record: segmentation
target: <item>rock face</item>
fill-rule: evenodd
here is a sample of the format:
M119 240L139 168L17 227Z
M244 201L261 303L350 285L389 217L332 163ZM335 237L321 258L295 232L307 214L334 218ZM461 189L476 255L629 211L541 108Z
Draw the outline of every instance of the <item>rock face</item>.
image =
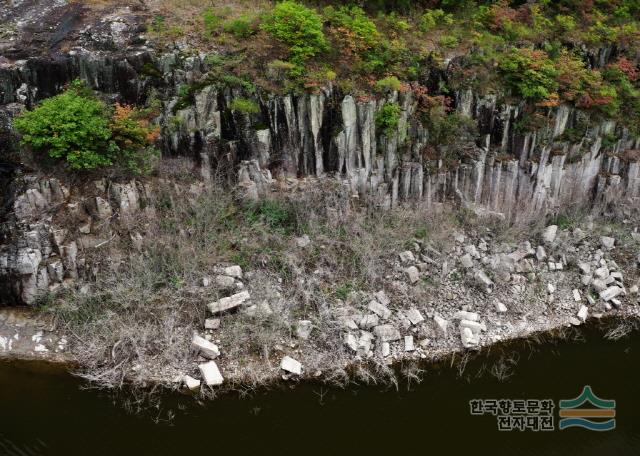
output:
M16 151L10 120L25 107L60 92L67 83L79 77L95 89L131 104L144 104L153 90L162 104L160 146L167 155L187 155L199 165L202 179L210 179L214 167L227 170L251 198L267 194L275 184L274 173L291 179L333 176L345 184L353 193L370 198L381 208L390 208L406 200L437 212L446 201L482 215L509 221L525 221L568 207L606 212L640 208L640 164L632 151L640 149L640 139L612 120L589 119L590 114L565 105L549 108L547 124L526 133L515 127L526 117L526 110L503 97L462 90L454 96L454 109L475 122L479 133L475 140L450 147L462 157L456 166L445 166L442 159L425 154L430 134L416 114L416 95L410 90L395 92L378 99L357 99L330 86L312 94L275 94L206 82L210 65L204 55L176 51L162 55L150 47L141 34L142 6L105 11L75 3L35 1L15 2L0 11L0 19L12 25L0 37L0 151ZM68 190L54 179L28 177L16 184L11 165L0 164L0 220L3 224L0 251L0 303L32 303L45 289L86 274L77 252L105 241L91 233L97 221L131 217L142 208L139 182L114 182L100 195L92 195L85 209L93 224L83 223L83 238L62 235L43 215L69 199ZM374 117L386 103L398 103L402 111L395 131L380 131ZM259 105L259 113L249 114L228 111L230 104L238 97L250 99ZM420 280L419 270L411 264L411 252L403 252L402 259L413 284ZM582 124L590 125L578 139L564 133ZM472 252L460 260L465 268L473 268L476 257ZM479 273L478 284L490 292L492 285ZM179 90L185 86L193 89L186 100ZM233 271L224 277L241 278L241 272ZM453 152L439 148L438 155Z

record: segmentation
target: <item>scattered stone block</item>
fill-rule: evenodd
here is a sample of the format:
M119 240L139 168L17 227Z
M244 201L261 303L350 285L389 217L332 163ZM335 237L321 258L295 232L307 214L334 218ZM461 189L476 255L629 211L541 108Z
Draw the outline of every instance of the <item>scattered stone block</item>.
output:
M356 337L351 333L348 333L345 337L345 345L355 352L357 352L358 348L358 341Z
M398 340L402 339L399 330L394 326L390 324L386 324L384 325L379 325L374 328L374 333L377 338L382 342L389 342Z
M547 257L546 251L545 250L543 246L538 246L536 249L536 259L540 262L544 261Z
M311 320L299 320L296 324L295 334L299 339L306 340L310 337L313 327Z
M574 288L572 292L573 294L574 301L579 302L581 301L581 295L579 290Z
M419 271L415 266L411 266L411 267L405 269L405 273L407 276L411 284L414 284L419 281L420 276Z
M390 304L390 300L386 294L383 290L381 290L374 294L375 299L384 306L388 306Z
M217 286L223 289L229 289L233 288L235 283L235 279L233 277L222 275L217 275L214 280Z
M192 391L197 391L200 387L200 380L198 380L188 375L184 375L182 379L182 381L187 388Z
M198 366L204 381L207 386L214 386L221 385L224 381L223 377L215 361L209 361L209 362L202 364Z
M243 305L246 301L250 299L250 294L246 290L228 297L226 297L214 302L208 304L208 308L211 314L215 315L229 311L239 307Z
M223 273L227 276L232 277L238 279L242 279L242 270L240 266L234 265L235 266L230 266L225 268Z
M295 375L302 375L302 365L300 362L289 356L285 356L281 361L280 368L285 371Z
M409 335L404 337L404 342L405 352L411 352L415 350L414 341L414 340L413 336Z
M374 314L367 314L360 320L359 327L365 330L368 330L374 328L374 327L379 325L379 319L378 315Z
M406 316L409 321L410 321L412 325L417 325L425 320L424 319L424 318L418 309L414 308L410 308L410 309L406 311Z
M545 244L550 244L554 242L557 234L558 226L556 225L549 225L544 231L542 235L542 238Z
M201 354L205 357L210 359L214 359L220 355L220 352L217 346L211 342L201 337L194 333L192 340L192 347Z
M399 255L400 259L402 263L410 263L415 262L415 258L412 252L408 250L407 251L401 252Z
M468 269L473 267L473 261L471 255L467 253L460 258L460 263L461 263L463 267Z
M381 318L384 320L390 318L391 314L391 310L389 309L385 306L374 300L371 300L368 305L368 309L375 313L376 314Z
M583 305L579 310L577 316L582 322L585 322L588 316L588 309L587 307Z
M600 239L602 247L607 250L611 250L614 248L615 244L615 239L611 237L606 236L602 236Z
M219 318L207 318L209 319L205 319L205 323L204 325L205 329L210 330L214 330L219 329L220 325L221 322Z
M304 236L298 237L295 238L296 245L301 248L305 248L309 246L311 243L309 236L305 234Z
M609 301L615 298L623 292L622 288L621 288L617 286L611 286L600 292L600 298L604 300L605 301Z
M454 316L455 319L473 321L479 321L480 318L478 313L473 312L463 311L462 310L455 313Z
M447 331L449 323L448 321L441 317L437 315L434 315L434 320L436 324L437 329L441 336L445 338L447 337Z

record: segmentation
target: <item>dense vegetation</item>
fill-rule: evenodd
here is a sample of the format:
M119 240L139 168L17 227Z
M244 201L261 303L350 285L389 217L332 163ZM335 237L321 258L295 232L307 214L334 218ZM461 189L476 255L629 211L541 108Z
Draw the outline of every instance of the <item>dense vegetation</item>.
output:
M623 121L640 131L640 98L637 48L640 44L640 2L633 0L488 1L456 0L327 2L301 2L288 0L277 3L258 1L232 7L223 2L215 7L195 7L200 20L193 22L194 9L174 9L152 19L151 30L154 37L169 43L184 40L212 50L219 79L235 79L241 84L251 81L270 90L314 90L330 83L337 84L343 92L365 97L408 88L410 84L424 86L432 97L450 96L453 90L470 87L480 92L494 92L527 100L531 106L545 107L567 102ZM447 78L434 84L433 71L442 67L445 60L451 61ZM612 54L599 63L603 48Z
M15 119L14 126L22 135L22 144L29 146L35 153L47 153L49 157L63 160L73 169L92 169L109 166L116 164L127 171L141 173L148 170L152 159L156 154L153 144L159 130L149 124L147 114L129 106L117 104L113 107L108 106L98 98L81 81L74 81L62 94L46 99L31 111L25 111Z

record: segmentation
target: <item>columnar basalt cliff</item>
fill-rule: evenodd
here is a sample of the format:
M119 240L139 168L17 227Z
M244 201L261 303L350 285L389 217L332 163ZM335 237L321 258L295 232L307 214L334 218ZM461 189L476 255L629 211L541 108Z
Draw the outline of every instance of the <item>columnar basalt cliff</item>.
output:
M21 169L11 128L11 118L26 106L58 93L75 78L83 79L93 88L127 103L142 104L153 98L161 104L161 144L164 155L181 155L193 158L204 181L210 178L214 170L224 169L254 197L263 196L279 178L315 178L329 175L348 184L354 194L373 199L384 209L409 201L435 210L445 203L457 204L474 212L517 222L574 208L603 212L638 209L640 194L640 140L612 121L593 118L586 112L564 105L548 108L546 124L526 132L518 127L527 114L524 104L510 101L499 95L479 95L470 89L457 92L454 109L478 124L476 140L436 148L436 156L425 154L430 133L420 121L415 93L410 89L393 92L384 97L355 98L330 86L311 94L289 95L246 90L210 80L207 56L179 51L163 54L137 43L140 39L139 17L128 9L111 14L90 25L77 26L84 20L82 10L64 5L52 9L58 33L48 38L49 50L3 44L4 57L0 57L0 148L10 164L2 165L2 244L0 255L1 302L30 302L53 282L78 275L78 237L66 232L60 214L76 203L77 192L58 180ZM86 195L81 210L87 220L107 221L114 211L120 215L137 210L141 182L105 182L99 195ZM376 115L384 104L399 103L402 112L393 132L376 126ZM244 113L230 108L236 98L250 99L260 107L257 113ZM610 47L592 55L593 65L605 65L616 53ZM72 36L73 48L63 51L58 44ZM453 150L460 159L446 160L442 157ZM52 252L60 258L49 262ZM447 77L446 69L438 77Z

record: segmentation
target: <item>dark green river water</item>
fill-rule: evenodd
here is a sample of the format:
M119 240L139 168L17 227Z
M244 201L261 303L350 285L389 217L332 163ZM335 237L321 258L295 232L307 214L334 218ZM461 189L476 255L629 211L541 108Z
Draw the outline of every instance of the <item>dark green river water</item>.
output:
M190 398L168 398L165 403L177 410L172 423L154 423L151 413L135 416L129 414L108 395L82 388L83 383L69 375L24 362L0 364L0 455L199 455L210 454L247 455L389 455L412 454L575 455L623 455L640 454L640 334L615 342L605 340L599 330L585 330L585 343L565 342L540 346L535 353L519 348L520 359L509 380L501 382L492 375L474 376L479 369L496 361L492 355L485 355L471 362L461 378L454 369L427 367L424 382L408 389L404 383L399 391L376 387L360 387L342 390L307 384L284 389L261 392L243 399L230 395L201 407ZM598 397L616 400L616 427L613 431L599 432L576 428L546 432L520 431L498 431L495 416L471 416L469 408L470 399L535 399L550 398L555 401L577 397L584 385L590 385Z

